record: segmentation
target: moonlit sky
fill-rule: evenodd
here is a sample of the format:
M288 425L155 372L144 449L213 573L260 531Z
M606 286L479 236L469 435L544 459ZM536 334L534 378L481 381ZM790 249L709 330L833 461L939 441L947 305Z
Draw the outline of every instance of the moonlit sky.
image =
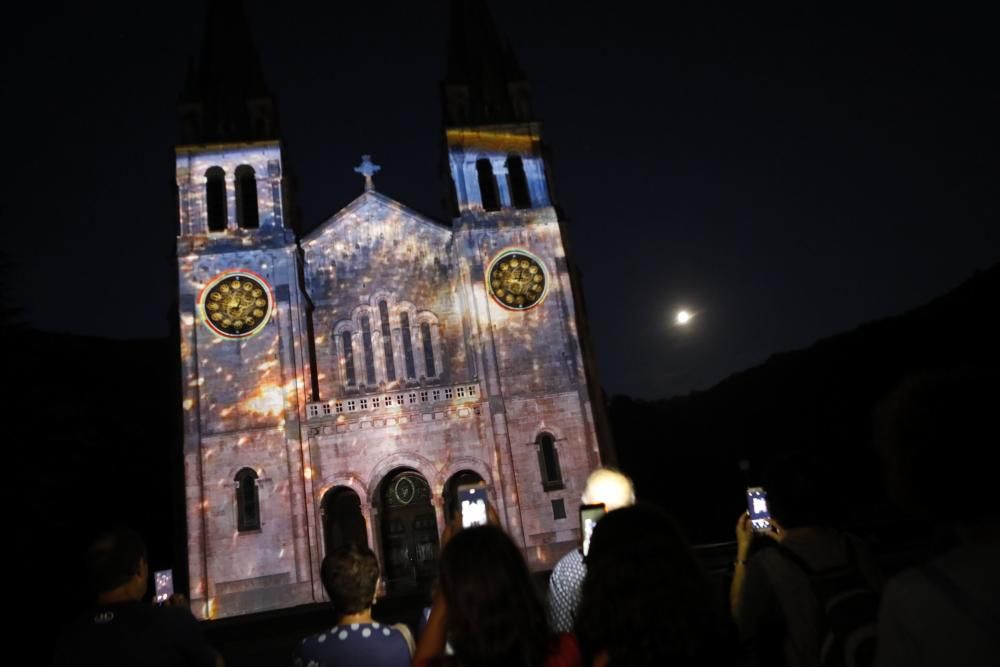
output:
M951 5L873 9L867 4L806 8L799 3L593 3L510 0L490 6L533 86L533 105L553 154L554 190L569 229L570 251L581 270L602 383L608 392L661 398L704 388L779 353L925 303L1000 259L997 175L1000 55L986 15L969 14ZM23 309L27 323L46 330L123 338L165 336L171 319L176 213L172 188L176 106L188 58L200 52L203 5L189 0L175 3L24 5L4 29L6 159L2 168L3 255L10 265L8 298ZM442 219L440 82L445 70L447 5L443 2L276 3L246 3L267 80L277 101L287 169L291 167L305 230L312 229L362 192L363 180L351 170L366 152L383 168L375 177L376 189L430 216ZM698 314L685 328L672 325L680 306Z

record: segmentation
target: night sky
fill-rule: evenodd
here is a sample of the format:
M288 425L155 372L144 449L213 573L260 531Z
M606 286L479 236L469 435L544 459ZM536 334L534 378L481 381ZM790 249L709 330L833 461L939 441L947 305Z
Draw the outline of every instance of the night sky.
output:
M534 109L553 154L554 189L569 229L570 248L581 271L602 381L608 393L663 398L704 388L778 353L919 305L1000 260L997 43L986 15L960 14L957 7L883 9L740 3L592 3L507 0L491 6L532 85ZM4 142L2 215L8 294L32 326L53 331L124 338L165 336L172 319L176 214L172 185L177 103L188 58L199 54L204 13L201 2L133 3L114 11L107 3L25 4L4 29ZM447 4L441 2L270 2L248 2L248 13L279 120L305 230L312 229L362 192L362 179L351 171L365 152L382 166L375 188L417 210L442 220L440 81L445 71ZM688 331L670 327L670 314L681 305L700 313Z

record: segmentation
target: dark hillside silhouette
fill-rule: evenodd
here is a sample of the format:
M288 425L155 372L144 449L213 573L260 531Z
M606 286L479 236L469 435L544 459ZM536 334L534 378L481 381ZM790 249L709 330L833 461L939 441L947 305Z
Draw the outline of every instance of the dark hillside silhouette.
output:
M151 569L174 568L178 585L183 585L186 569L183 549L183 486L178 434L180 407L179 386L180 373L176 340L166 339L121 341L39 332L10 326L2 332L6 451L8 456L7 507L15 529L9 532L14 560L23 560L23 568L12 572L15 588L28 587L27 600L47 607L47 617L61 623L90 602L90 595L82 576L83 554L89 540L101 529L120 522L141 531L149 547Z
M868 521L882 505L880 465L870 445L872 412L878 400L908 373L928 369L1000 366L1000 312L1000 269L999 265L977 273L957 288L927 304L900 315L869 323L849 332L821 340L807 349L775 355L762 365L731 376L709 390L667 400L639 401L620 396L612 399L610 413L621 466L636 478L638 494L665 502L680 516L696 541L731 540L731 526L742 506L740 460L750 461L749 479L754 482L763 464L775 454L804 447L819 452L830 461L830 473L844 491L846 521Z

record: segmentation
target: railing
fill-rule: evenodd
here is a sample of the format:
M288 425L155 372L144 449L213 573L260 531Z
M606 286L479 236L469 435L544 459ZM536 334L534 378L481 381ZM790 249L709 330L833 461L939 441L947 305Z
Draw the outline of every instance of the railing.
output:
M447 401L453 403L474 402L478 400L478 384L464 384L446 387L424 387L389 393L337 399L323 402L310 403L307 407L307 416L309 420L360 412L390 413L409 408L415 408L423 404L432 404Z

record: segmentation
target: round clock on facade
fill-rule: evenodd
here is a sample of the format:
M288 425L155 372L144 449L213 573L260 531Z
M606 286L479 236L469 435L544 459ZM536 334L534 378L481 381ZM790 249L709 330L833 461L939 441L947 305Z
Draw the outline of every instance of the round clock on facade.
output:
M412 481L406 477L401 477L396 482L394 488L395 494L400 503L405 505L410 503L414 499L416 490Z
M204 289L199 300L199 305L203 321L214 333L227 338L241 338L254 335L266 324L272 314L273 300L270 288L262 277L248 271L238 270L225 272L212 279Z
M527 310L539 304L545 297L548 285L547 273L541 260L527 251L519 249L510 249L501 253L491 261L486 275L487 287L490 294L499 305L511 310Z

